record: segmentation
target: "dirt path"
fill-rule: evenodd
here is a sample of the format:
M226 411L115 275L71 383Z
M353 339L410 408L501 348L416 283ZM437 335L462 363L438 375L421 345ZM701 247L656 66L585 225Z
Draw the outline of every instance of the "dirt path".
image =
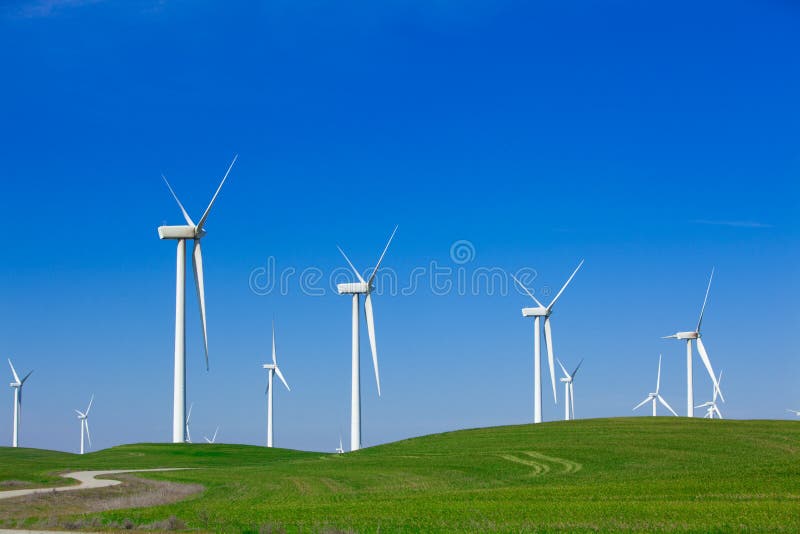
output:
M80 484L60 487L38 488L34 488L15 490L0 491L0 499L6 499L23 496L44 493L72 491L99 488L118 485L122 481L110 479L97 479L96 477L101 476L127 473L150 472L182 470L188 468L159 468L155 469L114 470L96 471L79 471L66 473L61 475L63 477L78 480Z

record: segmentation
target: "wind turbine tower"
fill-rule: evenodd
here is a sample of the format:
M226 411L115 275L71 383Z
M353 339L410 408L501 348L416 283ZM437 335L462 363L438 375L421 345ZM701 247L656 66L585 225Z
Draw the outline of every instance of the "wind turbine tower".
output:
M80 421L81 432L80 441L80 454L83 455L84 453L84 436L88 441L88 443L91 448L91 439L89 429L88 421L88 417L90 410L92 406L94 396L92 395L88 406L85 412L82 412L76 409L74 411L76 412L78 420Z
M381 394L372 302L371 294L374 289L374 281L380 265L397 230L396 226L368 280L365 281L343 250L338 248L359 281L354 283L341 283L337 285L339 295L352 295L352 353L351 364L352 368L351 411L351 451L361 449L361 409L360 386L360 351L359 316L360 296L365 295L364 308L377 386L378 396Z
M208 371L208 347L206 327L206 317L201 239L206 235L204 226L213 205L238 156L235 156L204 213L196 225L190 217L165 177L162 175L167 186L178 205L187 225L171 226L159 226L158 233L161 240L177 240L176 283L176 311L174 357L173 423L172 430L172 443L183 443L187 441L185 433L186 398L185 349L185 295L186 263L186 240L193 240L192 264L199 304L205 353L206 368Z
M538 306L522 308L522 317L534 317L534 423L542 423L542 398L541 359L541 332L540 325L542 316L544 320L544 329L546 346L548 354L548 362L552 386L554 401L557 405L556 384L554 362L554 354L550 318L554 306L583 264L583 259L548 306L544 306L517 278L512 276L517 283L534 301Z
M13 379L9 386L13 389L14 395L13 424L12 447L18 447L19 439L19 432L21 417L22 387L32 373L34 371L31 371L21 379L19 377L10 359L7 360L12 371Z
M273 447L273 376L277 375L288 391L291 391L289 386L277 364L276 355L275 332L274 320L272 326L272 363L261 366L268 371L268 380L266 392L267 396L267 447Z
M707 302L714 273L713 267L712 269L696 329L693 331L681 332L668 336L664 336L664 339L676 339L686 341L687 384L687 417L694 417L693 380L692 341L696 342L699 355L721 399L725 401L721 391L715 374L702 339L701 328L705 309Z

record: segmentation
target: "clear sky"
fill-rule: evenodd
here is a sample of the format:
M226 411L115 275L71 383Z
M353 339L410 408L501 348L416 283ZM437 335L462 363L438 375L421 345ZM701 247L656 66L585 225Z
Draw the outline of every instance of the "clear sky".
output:
M371 267L395 224L400 225L374 299L383 396L377 397L365 336L362 340L363 442L367 445L452 429L532 421L533 324L519 313L531 300L512 288L490 287L475 273L527 270L532 288L547 301L581 259L587 260L552 315L556 354L570 367L586 358L574 385L577 417L626 416L654 387L658 353L664 354L662 395L682 414L686 408L684 345L659 337L695 327L711 266L717 269L702 329L714 367L723 370L724 415L733 418L783 418L787 408L800 409L798 284L800 231L800 8L791 1L649 2L620 1L536 2L231 2L42 0L4 3L0 10L0 213L3 223L0 275L0 357L11 357L20 372L36 369L24 391L22 445L76 451L80 426L72 411L96 397L90 421L95 447L171 439L175 266L175 242L158 240L156 227L183 221L159 174L165 173L195 220L200 217L233 154L241 155L208 221L204 244L211 371L205 372L194 286L187 284L187 373L195 440L221 426L219 441L257 444L265 442L265 374L271 318L277 318L279 361L293 391L275 390L275 445L333 451L341 433L348 442L350 381L350 300L333 292L329 281L345 264L335 246L340 243L360 269ZM0 444L11 442L12 390L0 394ZM711 381L695 360L696 404L711 396ZM563 411L544 382L544 420L561 419ZM270 290L267 272L289 281Z

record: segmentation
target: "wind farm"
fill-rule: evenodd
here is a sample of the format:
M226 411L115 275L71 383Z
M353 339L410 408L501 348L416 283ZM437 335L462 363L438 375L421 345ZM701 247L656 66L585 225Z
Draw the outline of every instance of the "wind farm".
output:
M800 343L797 338L800 260L800 103L800 9L790 2L469 2L289 2L184 3L155 0L10 0L0 4L0 45L3 50L0 213L4 223L0 284L0 356L7 361L6 397L0 397L0 532L393 533L800 532Z

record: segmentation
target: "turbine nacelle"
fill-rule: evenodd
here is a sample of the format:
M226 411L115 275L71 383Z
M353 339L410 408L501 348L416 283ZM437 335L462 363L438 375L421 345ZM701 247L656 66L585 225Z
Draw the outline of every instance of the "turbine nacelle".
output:
M522 308L522 317L549 317L552 310L548 310L544 305L539 307L530 307Z
M354 283L343 283L337 284L337 290L340 295L347 294L369 294L372 289L368 282L356 282Z
M696 331L690 332L679 332L670 336L664 337L667 339L675 339L684 340L697 339L701 337L700 333Z
M197 231L196 227L187 225L181 225L177 226L162 226L158 227L159 239L172 239L176 240L189 239L199 239L207 233L201 229Z
M277 365L275 364L264 364L261 366L265 369L271 370L275 370L277 367Z

